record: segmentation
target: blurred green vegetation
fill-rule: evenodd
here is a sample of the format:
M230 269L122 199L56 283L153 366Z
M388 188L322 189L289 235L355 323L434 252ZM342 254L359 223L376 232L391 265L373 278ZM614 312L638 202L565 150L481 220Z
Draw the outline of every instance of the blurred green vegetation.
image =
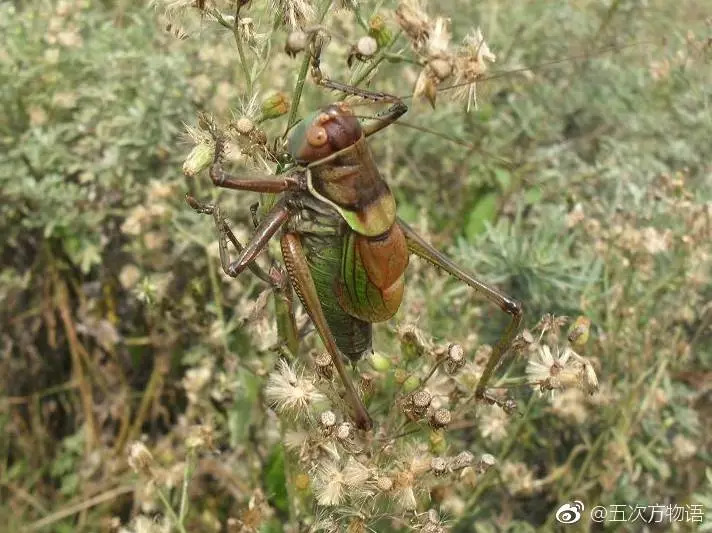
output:
M241 514L256 489L262 489L274 513L262 530L277 530L287 511L282 448L262 404L261 385L277 357L271 306L265 307L264 285L248 273L233 281L221 273L211 220L194 214L183 201L185 192L219 201L242 240L252 228L249 207L258 196L213 190L206 175L184 178L180 165L192 146L182 131L204 110L226 121L241 108L244 82L231 34L194 15L189 39L180 39L141 1L36 2L0 4L0 192L0 229L3 239L0 279L0 530L13 531L51 516L44 531L112 531L138 514L160 512L150 496L134 490L125 462L127 444L143 435L163 464L181 463L190 424L211 422L223 457L202 459L191 490L190 531L227 531L227 519ZM575 414L522 388L512 391L526 416L512 419L506 440L488 440L476 426L447 437L453 448L492 453L503 467L478 485L444 497L460 504L442 507L457 531L551 531L556 507L577 498L588 505L712 502L710 482L710 379L712 375L712 170L710 158L712 79L709 14L695 1L442 2L436 14L452 17L453 42L480 25L498 61L492 79L478 84L478 109L467 114L443 92L435 109L415 101L405 120L463 142L403 126L387 128L371 145L397 200L400 214L458 261L524 303L530 330L544 313L588 316L594 324L586 355L594 361L602 386L597 399L573 399ZM413 323L440 342L460 341L470 350L493 339L504 323L499 311L470 297L469 290L417 260L410 265L405 303L392 323L375 327L378 352L398 352L397 324ZM382 66L371 85L401 95L410 95L418 68L393 61ZM301 60L283 57L263 78L260 94L292 88ZM307 82L300 115L335 97ZM328 72L346 73L344 45L337 40L326 54ZM244 11L264 27L267 8L255 0ZM287 33L280 29L269 34L274 51L282 48ZM115 497L83 508L82 503L115 490ZM270 136L282 131L284 123L265 125ZM513 376L522 363L511 360L506 368Z

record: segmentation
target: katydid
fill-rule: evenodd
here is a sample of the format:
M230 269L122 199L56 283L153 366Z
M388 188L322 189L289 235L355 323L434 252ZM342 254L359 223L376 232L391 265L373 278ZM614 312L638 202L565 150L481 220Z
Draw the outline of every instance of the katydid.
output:
M213 213L219 230L222 267L229 276L236 277L246 268L258 271L264 279L283 289L287 283L293 287L321 338L345 387L345 395L357 427L366 430L372 429L372 421L347 372L345 360L357 361L372 350L372 324L390 319L400 307L405 285L404 277L410 254L419 256L465 283L510 316L509 323L492 350L476 389L476 398L484 398L487 384L502 356L511 345L522 319L522 307L520 303L470 274L432 246L397 216L395 200L387 184L381 176L368 144L368 137L398 120L408 109L398 97L344 85L322 77L316 63L314 70L317 82L326 87L361 97L392 103L388 110L367 124L361 124L348 104L340 102L325 107L302 120L291 133L288 150L296 165L283 174L262 179L244 179L226 174L220 164L222 141L216 137L216 155L209 174L214 185L225 188L281 195L256 228L249 242L242 248L213 206L205 206L189 198L190 205L199 212ZM274 269L267 275L256 267L255 258L281 230L280 242L286 273ZM231 263L227 250L228 238L238 249L239 257Z

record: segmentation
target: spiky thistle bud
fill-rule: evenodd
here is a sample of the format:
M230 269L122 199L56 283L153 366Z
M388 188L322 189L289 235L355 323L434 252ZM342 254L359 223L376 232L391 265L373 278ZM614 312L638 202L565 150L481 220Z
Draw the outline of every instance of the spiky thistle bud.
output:
M390 477L384 476L379 476L376 480L376 485L378 489L382 492L386 492L390 491L393 487L394 483Z
M321 413L320 417L320 421L321 427L325 430L331 430L335 426L336 422L336 414L332 411L328 410Z
M262 121L279 117L285 114L289 111L290 107L289 99L286 93L280 91L266 98L261 105Z
M419 418L423 416L429 407L432 400L432 396L428 391L424 390L421 390L414 392L411 398L411 403L413 410L413 414Z
M338 426L335 434L338 439L344 441L350 439L353 435L353 427L349 422L344 422Z
M331 357L328 352L321 352L314 357L314 361L316 370L318 375L323 378L329 380L333 377L333 366Z
M193 148L185 160L182 168L185 175L189 177L193 177L213 163L215 155L215 142L211 139L198 142Z
M449 465L452 470L459 470L471 465L474 460L474 456L470 452L464 451L454 457L451 457L449 461Z
M251 119L247 117L240 117L235 123L235 130L241 135L249 135L253 131L255 127L255 123Z
M369 21L369 35L376 40L379 49L388 45L392 39L392 33L386 25L385 19L380 15L374 15Z

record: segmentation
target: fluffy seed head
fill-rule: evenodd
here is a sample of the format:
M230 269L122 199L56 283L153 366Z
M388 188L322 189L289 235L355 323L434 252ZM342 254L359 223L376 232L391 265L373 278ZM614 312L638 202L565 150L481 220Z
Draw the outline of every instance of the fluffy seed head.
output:
M286 361L280 360L277 370L271 373L265 389L265 395L270 404L279 412L290 412L296 414L303 414L310 410L315 404L326 401L325 396L317 390L312 381L308 379L302 374L297 374Z

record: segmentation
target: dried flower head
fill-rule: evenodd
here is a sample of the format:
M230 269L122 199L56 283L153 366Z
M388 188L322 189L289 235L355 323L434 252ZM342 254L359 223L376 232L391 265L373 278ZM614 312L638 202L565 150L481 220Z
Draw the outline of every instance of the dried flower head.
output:
M433 26L428 15L424 12L421 0L402 0L397 7L395 11L396 21L408 38L416 51L421 49L427 41Z
M152 454L144 444L139 441L135 441L130 444L128 451L128 464L136 473L152 477L152 468L154 461Z
M312 380L302 373L298 373L284 360L280 360L276 371L270 374L265 391L266 398L273 407L279 412L289 412L295 414L305 414L317 404L326 401L325 396L317 390Z
M315 495L319 504L328 506L339 505L345 502L347 498L352 496L351 492L355 489L359 489L358 492L362 494L366 483L370 476L369 469L350 456L345 466L341 469L334 461L328 461L320 465L314 481L314 485Z
M445 367L448 374L455 374L464 366L465 362L464 350L460 344L453 343L448 346L447 351L447 358L445 363Z
M509 418L503 409L495 405L490 405L482 408L479 414L478 425L481 435L485 438L495 442L501 441L507 434L507 430L509 422Z
M465 38L463 42L463 46L455 61L455 85L462 86L454 95L466 101L466 109L469 113L471 107L477 108L477 81L483 77L488 68L488 62L494 62L497 58L491 51L484 39L481 29L477 28L476 30Z
M283 22L287 25L290 30L296 30L303 29L308 23L314 19L315 13L314 8L312 3L306 0L270 0L269 12L281 14Z
M556 349L556 358L552 354L548 345L540 345L538 350L534 356L530 358L526 371L529 383L538 387L541 391L563 389L574 387L578 387L591 394L598 390L598 382L596 374L590 362L576 353L570 348Z

